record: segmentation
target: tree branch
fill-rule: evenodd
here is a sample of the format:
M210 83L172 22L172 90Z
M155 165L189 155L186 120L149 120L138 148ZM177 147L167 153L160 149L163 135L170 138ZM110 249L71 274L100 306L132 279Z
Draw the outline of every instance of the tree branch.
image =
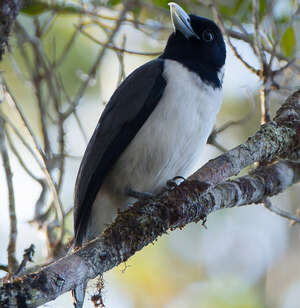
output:
M205 181L214 184L218 183L234 175L236 175L244 168L258 161L263 162L269 162L277 158L287 158L293 160L300 160L300 89L290 96L277 112L274 120L263 125L261 127L254 136L250 137L246 142L210 161L192 175L190 179L194 180Z
M208 214L220 209L240 206L263 201L267 197L280 193L293 184L300 181L300 162L281 161L266 167L259 167L249 175L221 183L215 186L207 185L195 179L195 175L170 191L166 191L163 195L146 201L140 201L126 211L119 213L115 221L106 229L102 235L87 244L82 248L35 273L24 276L3 285L0 289L0 307L8 307L19 305L34 307L43 304L72 289L77 285L109 270L127 259L163 234L192 222L205 221ZM280 108L273 122L262 127L255 136L249 138L248 143L252 140L252 144L248 149L244 144L212 161L198 171L200 178L205 179L203 169L208 171L207 165L211 164L214 168L207 173L207 178L211 183L215 183L230 175L238 172L248 163L260 159L270 160L278 156L286 156L292 149L299 153L300 109L300 90L287 99L286 103ZM233 164L231 155L223 157L231 152L238 155L234 156L240 163ZM232 171L225 172L224 166ZM215 164L211 162L218 162L219 158L222 163ZM216 177L212 176L215 171L218 175ZM222 167L220 172L216 165Z
M207 215L219 209L240 206L260 202L263 198L277 194L300 180L300 164L283 161L255 171L252 175L239 178L235 180L222 183L203 194L203 185L197 181L186 181L170 192L166 192L164 196L144 202L137 202L133 207L119 214L114 222L104 232L101 236L90 242L82 248L35 273L17 279L10 283L4 284L0 289L0 307L10 307L18 305L29 307L35 307L43 304L72 289L77 285L88 279L92 279L125 261L135 253L168 231L183 227L187 224L192 222L205 221Z
M2 57L5 51L5 46L8 46L8 41L12 26L17 16L20 9L21 4L21 0L11 0L9 1L0 1L0 55L0 62L2 59Z
M9 241L7 249L8 257L8 269L10 274L14 273L18 267L18 262L16 256L16 251L17 229L17 219L15 205L15 197L13 184L12 180L13 176L7 146L6 144L5 127L4 119L0 116L0 155L1 155L7 183L8 197L9 216L10 228Z

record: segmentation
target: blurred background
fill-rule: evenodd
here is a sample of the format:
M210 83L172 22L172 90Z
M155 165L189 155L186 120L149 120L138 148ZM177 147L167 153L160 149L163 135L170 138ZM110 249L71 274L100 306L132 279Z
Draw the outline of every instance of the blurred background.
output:
M163 49L172 30L167 2L163 0L144 1L88 0L82 1L27 1L18 18L10 40L10 49L1 63L0 114L5 124L6 145L13 177L17 234L16 241L16 259L21 262L24 252L31 244L35 245L34 263L29 263L27 267L46 263L50 259L64 255L73 234L72 208L74 184L82 155L105 105L120 82L137 67L157 56ZM225 210L209 215L205 228L198 224L191 224L182 230L171 232L139 252L126 263L105 274L104 302L107 308L159 307L168 308L186 307L191 308L300 308L300 248L299 225L292 226L288 220L273 214L260 204L245 207ZM227 44L227 55L224 85L224 101L216 123L218 135L212 144L207 145L199 160L199 167L206 161L243 142L258 129L261 123L260 93L267 88L271 116L276 111L285 98L299 86L300 23L298 1L282 0L241 1L235 0L211 2L188 0L177 2L188 12L214 19L217 12L237 53ZM1 277L5 276L10 227L8 192L4 168L0 165L0 251ZM273 71L280 71L266 81L250 70L237 58L237 54L254 69L260 70L261 60L255 45L254 9L258 16L258 43ZM299 206L299 184L271 199L273 205L294 213ZM44 307L71 307L71 295L65 294ZM85 307L94 307L90 299L97 281L90 281ZM223 130L228 121L234 121ZM56 187L56 195L50 188Z

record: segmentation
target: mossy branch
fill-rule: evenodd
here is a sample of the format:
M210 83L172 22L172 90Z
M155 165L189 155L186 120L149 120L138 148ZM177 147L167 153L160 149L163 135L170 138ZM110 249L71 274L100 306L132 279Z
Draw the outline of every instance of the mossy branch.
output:
M95 277L109 270L128 259L138 251L164 234L171 230L184 227L188 223L201 221L204 223L208 214L220 209L258 203L268 197L279 193L300 180L299 146L300 118L300 90L291 95L278 111L274 121L263 125L259 131L245 143L210 162L189 179L173 189L156 198L138 202L129 209L119 214L114 222L105 230L103 234L80 249L35 273L21 277L0 287L0 307L7 307L17 306L22 307L35 307L50 301L87 280ZM289 157L297 161L280 161L265 167L259 167L249 175L228 181L222 182L214 186L210 183L217 183L230 176L237 173L245 166L256 161L270 161L280 157ZM197 179L206 180L209 184L198 181Z

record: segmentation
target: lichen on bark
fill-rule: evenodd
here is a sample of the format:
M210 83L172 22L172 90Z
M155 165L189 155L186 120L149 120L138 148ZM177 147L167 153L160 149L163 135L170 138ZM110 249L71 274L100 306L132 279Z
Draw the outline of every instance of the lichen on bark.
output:
M0 1L0 62L2 59L2 57L5 51L5 47L9 46L9 38L12 27L15 20L17 16L21 6L21 0L2 0L4 1Z

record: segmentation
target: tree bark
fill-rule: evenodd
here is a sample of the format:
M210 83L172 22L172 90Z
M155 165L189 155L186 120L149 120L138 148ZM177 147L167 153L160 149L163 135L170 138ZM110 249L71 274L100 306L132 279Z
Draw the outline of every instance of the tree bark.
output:
M244 168L256 162L269 162L277 158L291 159L296 161L300 159L300 89L290 96L277 112L274 120L262 125L260 129L254 136L248 138L246 142L210 161L192 175L190 179L208 182L212 184L218 183L234 175L236 175Z
M97 276L125 261L136 252L155 240L160 236L171 230L184 227L188 223L201 221L205 223L207 215L219 209L239 206L262 202L265 198L279 193L300 180L300 169L299 154L300 142L299 138L300 126L300 90L287 99L285 103L278 111L273 121L263 125L259 131L245 143L209 162L191 177L170 191L166 192L160 196L146 201L139 201L129 209L119 214L114 222L106 229L102 235L87 244L82 248L35 273L21 277L0 287L0 307L7 307L17 306L22 307L35 307L45 303L72 289L86 280ZM277 158L291 158L295 161L279 161L264 167L259 167L249 175L232 180L221 182L227 178L236 174L246 166L256 161L273 161Z
M4 1L0 1L0 62L2 59L2 57L5 51L5 47L8 46L8 42L10 33L14 22L19 12L21 5L21 0L2 0Z

